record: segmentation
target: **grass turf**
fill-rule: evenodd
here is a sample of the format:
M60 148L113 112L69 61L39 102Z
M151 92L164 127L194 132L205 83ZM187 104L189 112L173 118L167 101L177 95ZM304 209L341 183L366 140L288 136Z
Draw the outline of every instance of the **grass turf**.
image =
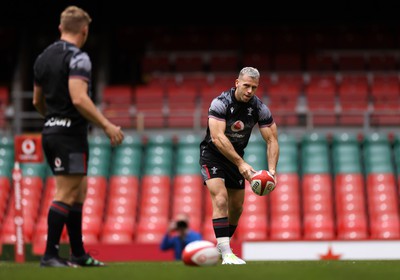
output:
M221 279L238 279L242 280L261 279L275 279L334 280L359 280L396 279L400 274L400 260L377 260L375 261L249 261L246 265L236 266L226 266L218 265L210 267L196 267L186 266L181 262L122 262L108 263L108 267L92 268L40 268L38 262L28 262L21 264L10 262L0 262L0 279L9 280L28 280L32 279L45 280L76 280L83 279L88 280L147 279L172 279L202 280Z

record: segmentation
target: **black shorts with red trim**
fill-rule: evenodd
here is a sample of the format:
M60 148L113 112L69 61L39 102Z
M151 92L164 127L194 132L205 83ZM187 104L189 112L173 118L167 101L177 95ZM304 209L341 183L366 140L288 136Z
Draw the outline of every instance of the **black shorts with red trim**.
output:
M240 173L236 165L235 165L225 157L222 155L216 155L213 153L203 149L200 157L201 173L203 178L204 184L208 179L215 178L222 178L225 182L226 188L235 189L244 189L245 185L245 179Z
M54 175L87 175L88 156L89 146L87 136L86 134L77 134L73 135L63 134L42 134L42 142L43 150L50 168Z

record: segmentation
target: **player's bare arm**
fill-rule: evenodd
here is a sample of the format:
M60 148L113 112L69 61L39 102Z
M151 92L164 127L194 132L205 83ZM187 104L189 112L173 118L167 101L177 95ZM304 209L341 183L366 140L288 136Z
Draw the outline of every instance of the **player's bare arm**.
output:
M275 175L279 157L279 148L278 137L277 126L275 123L268 127L264 127L260 128L260 132L264 140L266 141L267 145L267 150L268 168L270 172L274 175Z
M46 109L44 97L41 87L35 84L34 86L33 97L33 105L40 114L41 115L44 117L46 113Z
M72 102L77 109L85 118L93 123L98 126L102 128L111 141L111 145L117 145L121 144L124 138L124 135L120 127L113 124L102 114L98 110L88 95L86 94L88 85L86 81L81 79L69 79L69 90Z
M243 158L236 152L233 146L229 140L225 135L225 131L226 123L222 121L211 118L209 118L209 125L211 138L213 142L218 149L223 155L237 166L241 174L246 180L250 181L252 175L255 171L252 166L245 162Z

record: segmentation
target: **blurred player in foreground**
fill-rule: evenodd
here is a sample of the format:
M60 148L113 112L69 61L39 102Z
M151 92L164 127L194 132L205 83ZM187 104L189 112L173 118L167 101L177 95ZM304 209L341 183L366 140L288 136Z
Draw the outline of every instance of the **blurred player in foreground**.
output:
M124 138L121 128L113 124L98 111L91 99L91 61L88 55L80 49L86 42L89 32L89 25L92 20L87 12L76 6L69 6L61 13L59 29L61 34L60 39L48 46L37 58L34 65L34 84L33 103L38 112L45 118L42 133L42 144L47 161L55 177L56 185L56 192L48 213L48 230L46 248L40 263L40 267L99 266L104 266L104 263L95 259L85 251L82 236L82 210L87 187L88 139L88 126L90 122L102 128L114 146L121 144ZM61 258L59 254L59 247L60 239L64 225L67 227L71 250L71 255L69 260Z

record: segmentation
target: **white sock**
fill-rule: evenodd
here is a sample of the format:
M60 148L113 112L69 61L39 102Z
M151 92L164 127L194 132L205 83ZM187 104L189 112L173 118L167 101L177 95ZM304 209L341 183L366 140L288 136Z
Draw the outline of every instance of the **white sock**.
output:
M218 238L217 239L217 245L219 249L220 250L222 255L229 254L227 253L232 253L232 251L230 247L230 238L228 237L220 237Z

